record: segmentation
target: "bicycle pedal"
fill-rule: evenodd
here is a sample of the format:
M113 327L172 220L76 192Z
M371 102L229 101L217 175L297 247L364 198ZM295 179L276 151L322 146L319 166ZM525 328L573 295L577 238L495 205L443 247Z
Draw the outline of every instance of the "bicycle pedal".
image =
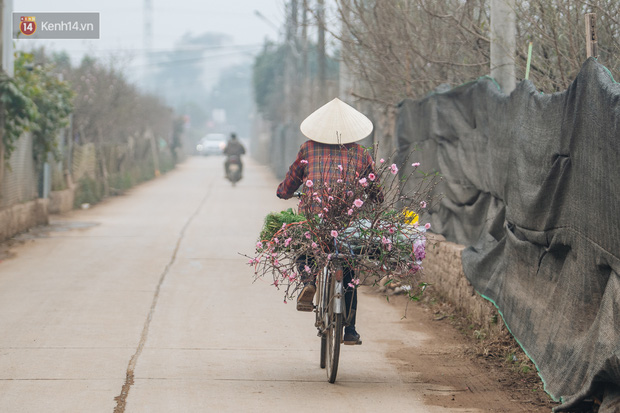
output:
M297 302L297 306L296 307L297 311L309 312L313 311L314 308L313 303L311 303Z

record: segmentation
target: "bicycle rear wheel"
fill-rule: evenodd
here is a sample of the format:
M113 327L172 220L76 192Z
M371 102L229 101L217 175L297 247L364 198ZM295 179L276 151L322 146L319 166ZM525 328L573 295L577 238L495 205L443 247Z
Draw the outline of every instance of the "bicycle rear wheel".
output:
M327 296L328 301L328 305L326 329L326 364L326 370L329 383L334 383L336 379L338 367L340 348L343 330L343 314L334 312L336 283L335 279L332 277L329 284L329 292Z

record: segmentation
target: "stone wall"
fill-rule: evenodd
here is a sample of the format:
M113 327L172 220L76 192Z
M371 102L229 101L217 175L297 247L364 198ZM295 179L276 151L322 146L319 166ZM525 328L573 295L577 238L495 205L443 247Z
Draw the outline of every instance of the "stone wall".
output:
M442 236L429 234L429 244L424 262L424 281L432 285L430 288L443 299L453 304L458 310L463 312L475 323L488 330L490 334L497 333L504 329L503 322L497 310L493 304L476 293L474 289L465 276L462 268L461 253L465 246L446 241Z
M17 234L26 231L31 228L40 225L48 224L48 199L37 199L30 201L4 208L0 212L0 241L4 241Z

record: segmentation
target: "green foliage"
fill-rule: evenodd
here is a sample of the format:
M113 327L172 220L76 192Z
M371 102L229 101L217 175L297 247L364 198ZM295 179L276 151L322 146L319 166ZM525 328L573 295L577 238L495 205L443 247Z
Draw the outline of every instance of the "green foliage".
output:
M68 84L60 80L53 74L49 65L41 66L33 66L33 54L17 52L15 63L15 75L13 79L4 74L0 75L0 99L3 107L2 111L5 134L2 139L6 149L4 157L9 158L14 148L15 143L24 132L30 130L34 139L34 157L39 161L43 161L47 153L51 152L57 155L55 151L56 136L59 130L67 125L68 116L73 110L72 102L73 94Z
M32 122L36 120L39 116L37 108L33 101L20 87L16 80L10 77L6 73L0 72L0 95L2 123L4 131L2 137L5 150L4 155L5 159L9 159L15 147L15 143L24 132L28 130Z
M74 206L78 209L83 203L93 204L97 203L102 199L104 195L104 191L103 184L93 179L88 176L83 176L78 183L75 191Z
M274 104L278 101L282 99L283 88L282 81L284 74L284 67L283 63L286 55L286 47L283 45L276 45L270 42L266 42L262 51L255 59L253 70L253 80L254 94L257 110L267 119L274 120L277 116L278 105Z
M305 215L295 214L291 207L285 211L269 213L265 218L263 229L261 231L260 236L260 240L271 240L278 231L282 229L283 224L289 224L297 222L302 222L306 220Z

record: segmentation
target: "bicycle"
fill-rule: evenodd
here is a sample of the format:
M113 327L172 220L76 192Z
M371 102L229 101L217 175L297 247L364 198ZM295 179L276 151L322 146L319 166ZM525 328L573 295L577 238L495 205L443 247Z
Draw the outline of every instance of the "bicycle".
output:
M355 259L353 254L340 253L336 247L331 259L317 275L316 280L317 291L315 295L316 304L312 307L315 314L315 326L318 331L317 335L321 338L320 351L320 367L325 368L329 383L334 383L337 375L340 351L340 346L343 340L343 331L346 326L350 325L354 310L346 308L345 299L344 273L343 266ZM302 197L302 193L296 191L295 196Z
M320 357L320 367L325 368L329 383L334 383L337 375L341 342L342 344L344 327L350 324L354 311L346 308L344 295L345 293L343 265L346 260L352 258L336 252L330 261L317 276L317 289L315 310L315 326L319 330L317 335L321 338Z

